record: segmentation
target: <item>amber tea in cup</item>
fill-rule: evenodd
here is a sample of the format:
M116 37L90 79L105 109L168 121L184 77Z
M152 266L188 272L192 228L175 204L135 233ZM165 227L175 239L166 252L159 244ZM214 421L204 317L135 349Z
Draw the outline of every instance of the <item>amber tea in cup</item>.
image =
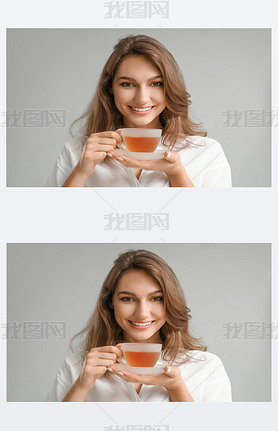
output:
M162 344L136 343L123 343L122 347L124 354L125 359L128 365L132 367L153 367L156 363L159 358L162 347Z
M157 147L159 143L162 132L162 129L152 129L130 128L123 128L122 131L123 140L126 147L128 151L133 152L154 152Z

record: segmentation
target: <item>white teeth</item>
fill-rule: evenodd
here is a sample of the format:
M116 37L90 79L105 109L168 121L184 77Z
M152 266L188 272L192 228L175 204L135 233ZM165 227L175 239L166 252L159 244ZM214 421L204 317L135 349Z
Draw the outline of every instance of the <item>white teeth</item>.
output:
M148 326L153 322L141 323L140 323L132 322L133 325L138 326Z
M139 108L131 107L133 110L141 112L148 111L151 109L152 109L152 107L141 109L143 108Z

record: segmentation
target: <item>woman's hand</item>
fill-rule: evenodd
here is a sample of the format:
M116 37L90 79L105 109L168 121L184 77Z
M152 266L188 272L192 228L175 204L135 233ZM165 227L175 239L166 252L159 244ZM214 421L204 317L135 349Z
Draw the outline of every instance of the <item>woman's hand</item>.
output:
M115 131L109 131L94 133L90 135L85 144L85 146L81 156L73 171L62 186L67 187L80 187L84 186L87 179L94 172L95 166L106 158L107 154L111 152L115 148L117 144L120 144L122 139L120 134L122 129L118 129Z
M164 373L153 375L140 375L124 370L119 370L115 367L110 367L113 371L113 372L124 380L128 382L135 383L139 383L147 385L162 386L166 388L169 394L171 402L180 401L189 402L194 400L186 387L179 368L170 366L166 366L164 369Z
M138 160L131 157L121 155L119 156L115 151L110 151L115 160L127 167L148 170L158 171L166 173L169 179L170 185L173 187L194 187L194 186L187 174L185 169L181 161L181 156L176 152L165 151L164 158L153 160Z
M121 349L121 344L117 344L116 346L106 346L94 348L87 354L84 362L83 367L77 379L63 400L64 401L84 401L87 394L92 389L95 384L96 380L106 373L107 369L108 368L115 364L116 361L121 359L122 355Z
M122 356L122 353L120 349L121 344L114 346L106 346L94 348L88 353L85 359L83 367L81 372L77 380L77 382L81 387L89 392L95 384L96 379L102 376L106 372L108 368L112 366L116 363L117 359L120 360Z

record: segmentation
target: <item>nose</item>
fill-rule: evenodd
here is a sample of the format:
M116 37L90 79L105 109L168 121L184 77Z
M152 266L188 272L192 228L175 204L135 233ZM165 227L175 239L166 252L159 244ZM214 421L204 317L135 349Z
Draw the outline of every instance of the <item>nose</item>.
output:
M147 87L143 86L138 86L136 90L136 91L134 99L136 103L137 104L142 106L146 104L148 104L147 103L149 99L148 91Z
M136 308L134 312L134 317L139 320L145 320L149 315L149 311L147 303L143 301L137 303Z

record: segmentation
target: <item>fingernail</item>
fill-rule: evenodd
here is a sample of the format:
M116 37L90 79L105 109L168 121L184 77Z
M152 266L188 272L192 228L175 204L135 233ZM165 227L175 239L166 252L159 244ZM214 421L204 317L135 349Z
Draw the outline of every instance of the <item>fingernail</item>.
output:
M117 158L122 161L124 160L124 159L120 157Z
M110 153L107 153L107 156L112 158L114 156Z
M171 372L171 367L167 367L166 372L169 373Z
M168 153L166 157L166 158L170 159L168 158L171 158L171 153Z
M113 369L112 369L108 367L107 370L107 371L112 372L113 372Z
M125 375L120 371L119 370L118 374L123 375Z

